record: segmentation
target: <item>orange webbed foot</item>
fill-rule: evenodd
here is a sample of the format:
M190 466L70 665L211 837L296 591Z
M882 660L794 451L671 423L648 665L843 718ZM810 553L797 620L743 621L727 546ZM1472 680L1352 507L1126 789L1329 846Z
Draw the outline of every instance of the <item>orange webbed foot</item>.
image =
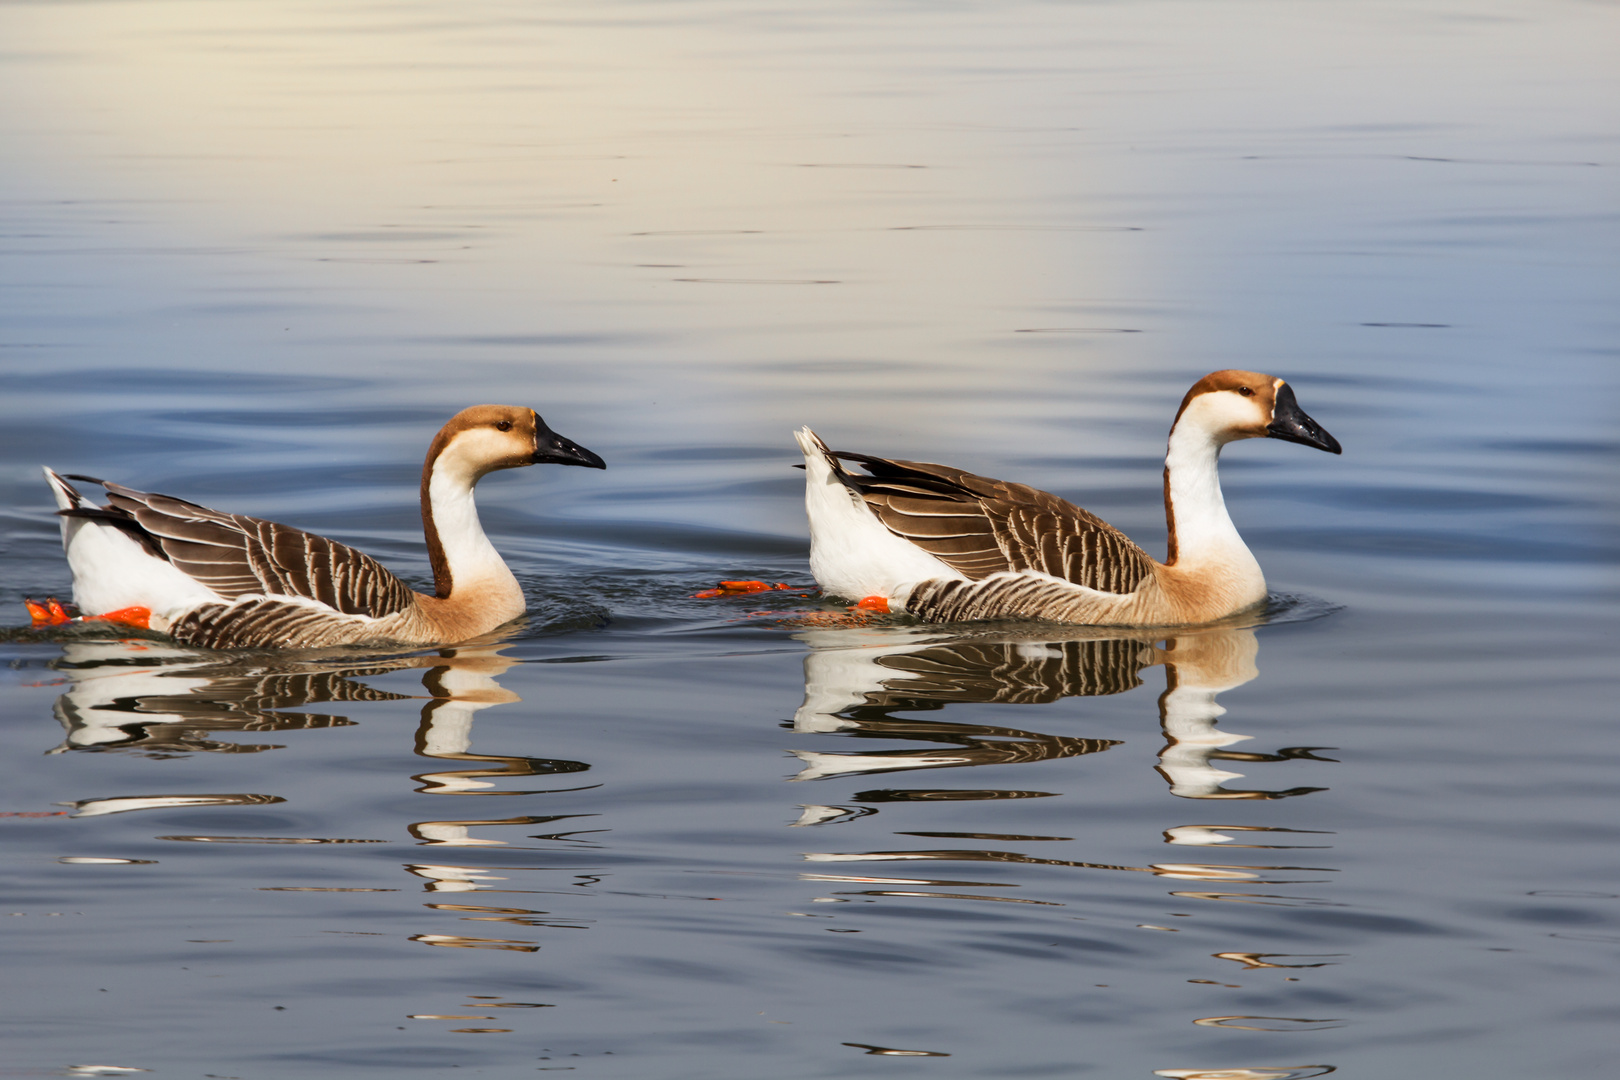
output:
M881 595L866 596L852 607L850 611L866 611L887 614L890 610L887 598Z
M791 587L784 583L769 584L758 580L719 581L715 588L694 594L693 598L716 598L743 595L766 591L787 590Z
M96 615L84 617L85 621L101 621L143 629L150 629L151 612L148 608L136 605Z
M52 597L42 603L25 598L24 602L29 612L33 627L56 626L67 624L72 621L72 617L58 600Z

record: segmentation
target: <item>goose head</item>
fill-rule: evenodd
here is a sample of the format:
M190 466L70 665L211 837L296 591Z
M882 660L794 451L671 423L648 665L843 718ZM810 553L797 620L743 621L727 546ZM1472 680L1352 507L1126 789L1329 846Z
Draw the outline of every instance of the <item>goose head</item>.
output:
M551 430L532 408L502 405L478 405L462 410L442 428L429 448L425 473L452 476L470 486L489 472L544 463L606 468L601 457Z
M1282 379L1254 372L1228 369L1209 374L1194 384L1185 397L1172 427L1172 436L1179 430L1194 429L1218 445L1247 438L1266 437L1299 443L1335 454L1343 452L1339 442L1300 408L1292 388Z

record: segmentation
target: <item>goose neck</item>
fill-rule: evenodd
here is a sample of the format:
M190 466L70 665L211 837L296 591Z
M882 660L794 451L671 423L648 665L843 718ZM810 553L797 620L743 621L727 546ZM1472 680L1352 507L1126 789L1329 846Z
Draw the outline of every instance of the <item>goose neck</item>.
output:
M1197 423L1187 423L1185 417L1171 431L1165 465L1164 497L1169 540L1166 564L1190 568L1213 562L1238 562L1246 566L1255 562L1227 512L1218 474L1218 459L1224 441Z
M491 590L518 597L518 613L522 613L521 590L512 574L487 537L481 525L476 506L475 486L483 471L457 454L453 445L425 467L422 488L422 512L425 536L435 577L436 595L441 599L454 600Z

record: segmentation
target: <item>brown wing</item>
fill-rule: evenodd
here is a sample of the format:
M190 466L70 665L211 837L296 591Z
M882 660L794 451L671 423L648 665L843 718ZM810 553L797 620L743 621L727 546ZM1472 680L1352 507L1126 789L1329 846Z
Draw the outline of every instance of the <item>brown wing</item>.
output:
M345 545L290 527L242 515L222 513L169 496L142 492L106 482L111 511L126 514L176 567L231 601L252 594L295 596L317 600L344 614L379 617L401 611L414 601L411 589L374 559Z
M1129 594L1150 574L1153 560L1127 537L1097 517L1059 497L1025 485L991 479L941 465L877 458L861 454L834 452L838 458L862 463L871 475L845 475L883 524L976 582L998 572L1036 570L1101 592Z

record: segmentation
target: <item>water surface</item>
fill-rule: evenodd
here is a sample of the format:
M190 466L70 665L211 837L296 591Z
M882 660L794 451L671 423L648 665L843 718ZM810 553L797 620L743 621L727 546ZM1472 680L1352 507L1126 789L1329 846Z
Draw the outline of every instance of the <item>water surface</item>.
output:
M365 6L140 1L0 6L0 402L1 651L8 1075L340 1076L558 1071L609 1077L1436 1077L1600 1075L1612 1059L1620 915L1614 714L1620 443L1616 366L1616 12L1591 3L905 5L379 3ZM1058 491L1162 551L1159 469L1167 423L1192 380L1229 365L1279 373L1346 450L1341 459L1275 441L1233 445L1223 461L1227 502L1272 584L1268 610L1214 629L1132 635L1013 623L950 629L846 615L812 590L791 429L809 422L837 447L948 463ZM418 586L430 580L415 503L421 453L448 414L480 400L525 404L610 463L606 473L544 468L491 477L479 490L485 522L529 593L530 618L498 639L440 651L300 655L196 653L155 640L23 631L21 597L70 593L42 463L294 524L361 546ZM733 576L791 584L764 597L693 598Z

